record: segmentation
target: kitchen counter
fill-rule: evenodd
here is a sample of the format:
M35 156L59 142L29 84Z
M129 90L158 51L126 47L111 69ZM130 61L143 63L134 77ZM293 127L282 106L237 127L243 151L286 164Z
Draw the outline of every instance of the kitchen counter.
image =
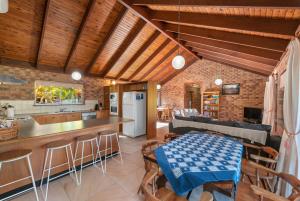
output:
M59 140L66 140L71 142L72 148L74 153L77 137L90 134L96 134L102 131L111 129L118 130L120 124L132 121L133 120L117 117L110 117L106 119L95 119L83 120L59 123L39 125L34 119L22 120L17 120L19 128L18 137L7 141L0 141L0 152L2 152L19 149L28 149L32 150L31 158L33 171L36 181L39 181L41 178L44 159L45 157L46 149L45 145L51 142ZM26 167L25 161L18 161L13 164L10 164L9 167L3 164L0 176L0 181L6 183L11 181L14 179L22 178L28 175L27 169L22 167ZM7 193L20 187L25 186L31 181L25 180L23 181L0 189L0 201L1 199L1 194ZM66 159L66 155L64 150L58 150L53 158L53 166L64 163ZM67 170L68 166L67 165L58 168L51 172L52 175ZM114 152L118 150L116 139L112 139L112 151ZM91 155L91 149L89 144L87 144L84 151L85 155ZM84 162L92 161L92 157L88 157L84 159ZM105 142L100 142L100 149L103 150ZM75 165L79 165L79 160Z

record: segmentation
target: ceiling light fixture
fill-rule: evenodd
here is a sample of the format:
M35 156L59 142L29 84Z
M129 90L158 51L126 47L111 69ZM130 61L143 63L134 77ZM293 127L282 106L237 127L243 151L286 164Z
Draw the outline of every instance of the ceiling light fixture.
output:
M215 81L215 84L218 86L222 85L223 82L221 78L221 68L219 68L219 73L217 73Z
M0 0L0 13L7 13L8 11L8 0Z
M114 80L112 80L111 84L114 85L116 85L116 81Z
M156 86L157 90L159 90L161 89L161 85L159 84L157 84L157 88Z
M180 25L181 18L180 11L180 4L181 6L180 0L178 0L178 32L177 36L178 40L178 54L173 58L172 63L173 68L177 69L178 70L183 68L185 64L185 58L181 55L180 54Z
M72 79L77 81L81 79L82 77L81 73L77 71L74 71L71 75Z

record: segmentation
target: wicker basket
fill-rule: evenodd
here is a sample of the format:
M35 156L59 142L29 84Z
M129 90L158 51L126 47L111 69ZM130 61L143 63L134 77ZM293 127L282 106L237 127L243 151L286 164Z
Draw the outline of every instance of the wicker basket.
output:
M16 138L18 134L18 128L17 124L14 123L12 127L10 128L0 128L0 141L3 141L11 139Z

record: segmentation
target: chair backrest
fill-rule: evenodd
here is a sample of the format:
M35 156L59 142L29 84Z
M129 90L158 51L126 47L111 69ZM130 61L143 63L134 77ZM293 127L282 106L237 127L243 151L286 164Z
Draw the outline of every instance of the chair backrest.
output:
M145 159L145 155L146 156L154 155L154 150L162 144L163 144L163 143L157 140L148 140L147 142L142 145L142 149L141 150L142 154L144 157L145 170L148 171L152 169L153 168L157 168L158 170L157 164L154 164L154 163L150 161Z

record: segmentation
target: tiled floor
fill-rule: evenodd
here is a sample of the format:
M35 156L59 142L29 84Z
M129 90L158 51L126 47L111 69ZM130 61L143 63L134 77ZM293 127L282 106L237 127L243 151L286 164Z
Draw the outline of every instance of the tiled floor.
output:
M126 137L121 137L120 140L121 147L123 154L123 164L116 160L110 159L107 163L107 172L104 176L101 171L94 167L89 167L83 170L82 183L80 186L76 186L71 177L67 176L56 181L50 183L48 201L142 201L143 199L142 195L137 195L138 188L144 174L144 164L140 151L142 143L147 139L144 137L140 137L133 139ZM250 201L254 200L249 188L240 183L237 198L238 201ZM34 193L31 192L14 199L14 201L35 201ZM166 124L158 124L158 138L162 138L163 134L168 131ZM190 201L198 201L202 190L199 188L193 191ZM219 195L215 195L218 201L226 201L231 199L229 199ZM40 198L42 198L40 191Z

